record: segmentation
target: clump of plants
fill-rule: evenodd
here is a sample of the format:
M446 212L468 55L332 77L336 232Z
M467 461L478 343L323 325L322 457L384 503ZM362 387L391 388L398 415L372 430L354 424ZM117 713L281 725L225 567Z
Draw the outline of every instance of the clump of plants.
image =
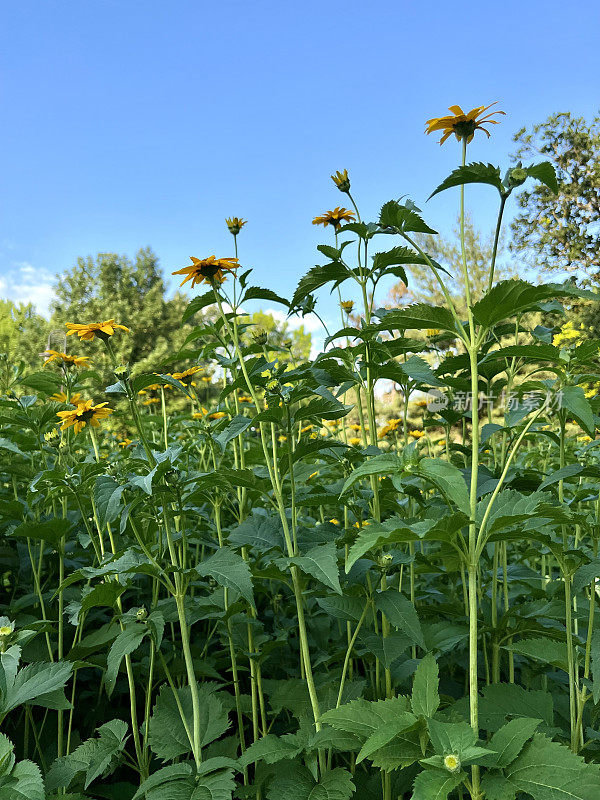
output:
M503 112L451 106L449 115L427 121L427 132L459 140L460 164L431 194L454 190L459 196L466 315L459 313L446 285L446 272L421 243L436 234L411 200L388 200L374 221L365 220L345 169L331 176L345 203L314 218L333 238L317 248L326 262L307 271L290 300L253 284L237 242L246 221L228 218L234 256L207 255L176 271L195 292L182 321L211 306L216 312L191 331L183 347L189 366L180 372L139 374L117 357L114 338L128 335L136 320L76 321L67 325L69 351L51 350L33 375L3 363L4 396L0 398L0 509L2 576L0 635L0 795L3 800L106 798L110 800L345 800L351 799L592 800L600 797L600 628L596 617L600 504L597 446L599 342L565 335L562 301L597 298L571 282L533 285L520 278L495 282L495 259L506 205L528 180L557 191L556 173L548 162L501 168L467 160L468 145ZM341 328L327 332L322 353L300 363L286 346L251 324L243 307L253 300L279 304L291 317L318 313L317 291L338 291ZM465 187L476 182L497 191L499 210L486 292L473 297L464 242ZM380 281L391 275L409 285L413 265L430 269L447 303L382 309L375 302ZM383 419L376 406L376 386L391 381L401 388L400 416ZM100 352L112 362L114 383L100 386L93 359Z

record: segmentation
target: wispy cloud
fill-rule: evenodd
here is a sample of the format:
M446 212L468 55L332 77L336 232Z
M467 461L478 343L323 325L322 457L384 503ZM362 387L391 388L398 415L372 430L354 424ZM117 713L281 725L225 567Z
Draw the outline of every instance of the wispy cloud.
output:
M55 298L52 287L54 282L54 275L47 270L35 267L27 262L15 262L11 267L0 279L0 295L15 302L22 303L32 303L40 314L48 316L51 301Z

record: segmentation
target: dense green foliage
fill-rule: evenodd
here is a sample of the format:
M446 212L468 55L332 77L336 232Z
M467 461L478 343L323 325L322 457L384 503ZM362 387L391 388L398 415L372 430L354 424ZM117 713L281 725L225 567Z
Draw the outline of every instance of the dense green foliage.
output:
M445 283L444 268L421 244L434 234L413 202L390 200L373 222L361 221L345 172L333 179L355 208L357 220L335 227L335 240L318 248L325 261L302 277L291 300L253 285L243 265L223 283L199 266L200 292L185 310L176 352L151 364L160 329L137 328L139 312L125 303L108 316L100 299L92 317L62 320L86 325L112 316L132 330L84 327L77 351L111 367L100 394L102 374L57 358L38 372L13 376L11 391L0 399L0 518L3 593L0 600L0 795L5 800L108 798L114 800L260 800L445 800L600 800L600 635L596 585L600 572L600 466L597 453L600 401L596 395L598 341L552 343L564 302L598 300L571 282L533 285L521 279L495 280L501 214L516 188L536 181L557 192L556 174L548 161L505 172L487 164L466 164L464 132L463 163L436 189L461 195L461 303ZM344 297L356 296L355 307L316 357L290 358L289 345L264 331L265 318L249 319L244 305L263 300L294 316L315 308L317 291L343 285ZM485 276L473 293L464 228L464 187L477 181L498 192L501 213ZM112 258L81 263L61 289L58 304L86 291L85 270L113 270L113 279L94 281L94 294L142 283L159 321L164 313L158 274ZM381 279L392 275L410 286L413 265L431 270L445 301L378 310L373 299ZM402 417L385 420L375 407L376 386L393 380L404 396ZM165 373L163 365L184 347L190 373ZM114 429L131 432L120 443Z

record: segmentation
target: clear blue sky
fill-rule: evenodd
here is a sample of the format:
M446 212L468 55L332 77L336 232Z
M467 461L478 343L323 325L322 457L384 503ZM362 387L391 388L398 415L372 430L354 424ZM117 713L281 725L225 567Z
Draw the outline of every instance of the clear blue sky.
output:
M313 216L345 201L329 179L330 172L347 167L364 217L374 218L382 202L407 193L419 204L456 164L459 148L453 139L440 149L436 138L423 135L424 121L456 103L468 108L496 100L507 114L489 142L480 134L471 147L471 158L506 165L514 131L565 109L589 117L600 107L600 7L597 2L542 0L491 2L356 2L215 2L168 0L6 0L2 5L0 61L0 154L0 295L47 304L53 275L72 265L78 256L105 251L132 254L147 244L157 252L166 275L188 263L188 256L232 255L232 242L223 218L237 214L250 220L240 237L240 259L255 268L254 281L289 296L301 274L321 258L314 247L331 235L310 224ZM425 206L427 220L444 233L452 228L456 198L450 191ZM491 190L479 187L468 190L468 202L484 229L492 225ZM334 304L324 296L324 315L331 319Z

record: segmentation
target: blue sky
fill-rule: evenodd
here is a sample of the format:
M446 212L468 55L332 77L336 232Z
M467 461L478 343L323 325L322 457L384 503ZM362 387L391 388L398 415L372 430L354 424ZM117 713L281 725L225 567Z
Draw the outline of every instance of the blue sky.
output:
M458 161L458 146L453 140L440 149L435 138L423 135L424 121L457 102L467 108L496 100L507 114L489 142L481 134L471 147L470 158L506 165L514 131L564 109L590 118L599 108L600 8L596 2L542 0L493 2L343 2L193 2L145 0L24 0L3 5L0 57L0 151L3 159L0 198L0 294L47 308L53 275L71 266L78 256L108 251L131 254L148 244L158 253L165 275L187 264L189 255L232 255L231 239L223 218L237 214L250 220L240 237L240 260L255 269L253 281L289 296L301 274L320 260L315 244L329 240L329 233L310 224L313 216L345 201L329 179L330 172L347 167L363 217L374 218L382 202L408 193L419 205ZM452 228L457 197L449 191L423 206L429 223L444 233ZM467 202L483 229L491 227L495 198L484 186L468 190ZM333 302L325 295L321 305L326 319L334 314Z

